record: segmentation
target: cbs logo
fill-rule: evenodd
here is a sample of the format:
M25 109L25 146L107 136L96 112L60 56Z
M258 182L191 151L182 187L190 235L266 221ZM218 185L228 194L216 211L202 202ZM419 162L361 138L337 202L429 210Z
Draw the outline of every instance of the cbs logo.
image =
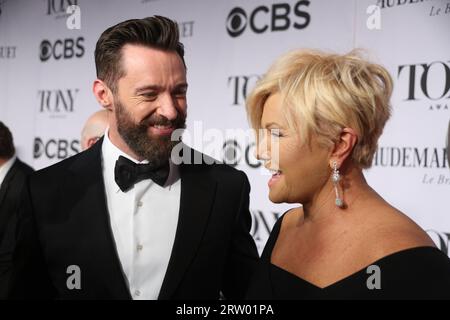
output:
M36 137L34 141L34 148L33 153L34 159L37 159L44 155L49 159L64 159L75 154L79 153L79 140L74 140L70 141L63 139L51 139L45 142L40 138Z
M68 38L61 40L60 38L53 43L48 40L43 40L40 45L40 59L43 63L48 60L52 57L56 60L73 58L74 56L78 58L83 57L85 50L83 45L84 39L83 37L79 37L75 39Z
M267 6L259 6L249 12L249 14L243 9L239 7L236 7L232 9L227 18L226 27L228 34L232 37L238 37L246 30L247 26L255 33L260 34L269 31L284 31L288 29L292 26L296 29L305 29L309 24L311 19L310 14L301 8L309 5L311 1L303 0L292 6L288 3L276 3L269 7Z

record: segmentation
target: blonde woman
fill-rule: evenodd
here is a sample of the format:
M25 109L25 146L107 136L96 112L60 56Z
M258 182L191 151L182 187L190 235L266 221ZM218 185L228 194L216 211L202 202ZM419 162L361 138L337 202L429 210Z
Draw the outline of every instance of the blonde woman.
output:
M286 213L276 223L269 238L247 295L251 299L343 299L450 298L450 259L434 246L433 242L424 231L404 214L389 204L366 183L362 170L370 167L377 147L377 142L390 115L389 102L392 90L392 78L382 66L365 61L357 51L345 55L329 54L317 51L294 51L279 58L247 98L247 110L252 127L264 133L258 137L258 156L273 173L269 181L269 199L276 203L297 203L303 205Z

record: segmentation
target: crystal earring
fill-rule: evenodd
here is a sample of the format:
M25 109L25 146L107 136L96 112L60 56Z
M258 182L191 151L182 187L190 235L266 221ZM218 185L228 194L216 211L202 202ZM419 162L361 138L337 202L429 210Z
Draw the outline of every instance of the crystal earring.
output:
M333 161L332 165L333 167L332 180L334 187L336 199L335 198L335 203L337 207L342 208L344 205L343 201L339 194L339 190L338 185L339 187L339 181L341 180L341 176L338 169L337 162L335 161Z

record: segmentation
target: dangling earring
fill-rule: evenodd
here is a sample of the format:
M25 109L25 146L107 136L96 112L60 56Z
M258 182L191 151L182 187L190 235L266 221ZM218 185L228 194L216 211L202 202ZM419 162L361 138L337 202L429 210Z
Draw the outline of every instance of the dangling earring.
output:
M335 198L335 203L337 207L342 208L344 205L343 201L339 194L339 188L338 190L339 184L339 182L341 178L341 176L338 169L336 161L333 161L332 166L333 166L332 181L334 186L336 199Z

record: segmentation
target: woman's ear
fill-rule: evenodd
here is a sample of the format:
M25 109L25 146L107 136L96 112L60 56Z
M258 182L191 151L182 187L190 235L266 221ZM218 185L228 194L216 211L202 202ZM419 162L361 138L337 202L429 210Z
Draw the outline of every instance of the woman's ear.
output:
M350 158L354 147L358 141L358 137L354 129L348 128L344 128L341 132L338 140L335 144L330 157L330 165L332 168L332 162L336 161L339 168L346 160L346 159Z
M108 86L101 80L100 79L96 79L93 84L93 91L94 95L101 106L110 111L112 111L113 105L113 98L112 93Z

